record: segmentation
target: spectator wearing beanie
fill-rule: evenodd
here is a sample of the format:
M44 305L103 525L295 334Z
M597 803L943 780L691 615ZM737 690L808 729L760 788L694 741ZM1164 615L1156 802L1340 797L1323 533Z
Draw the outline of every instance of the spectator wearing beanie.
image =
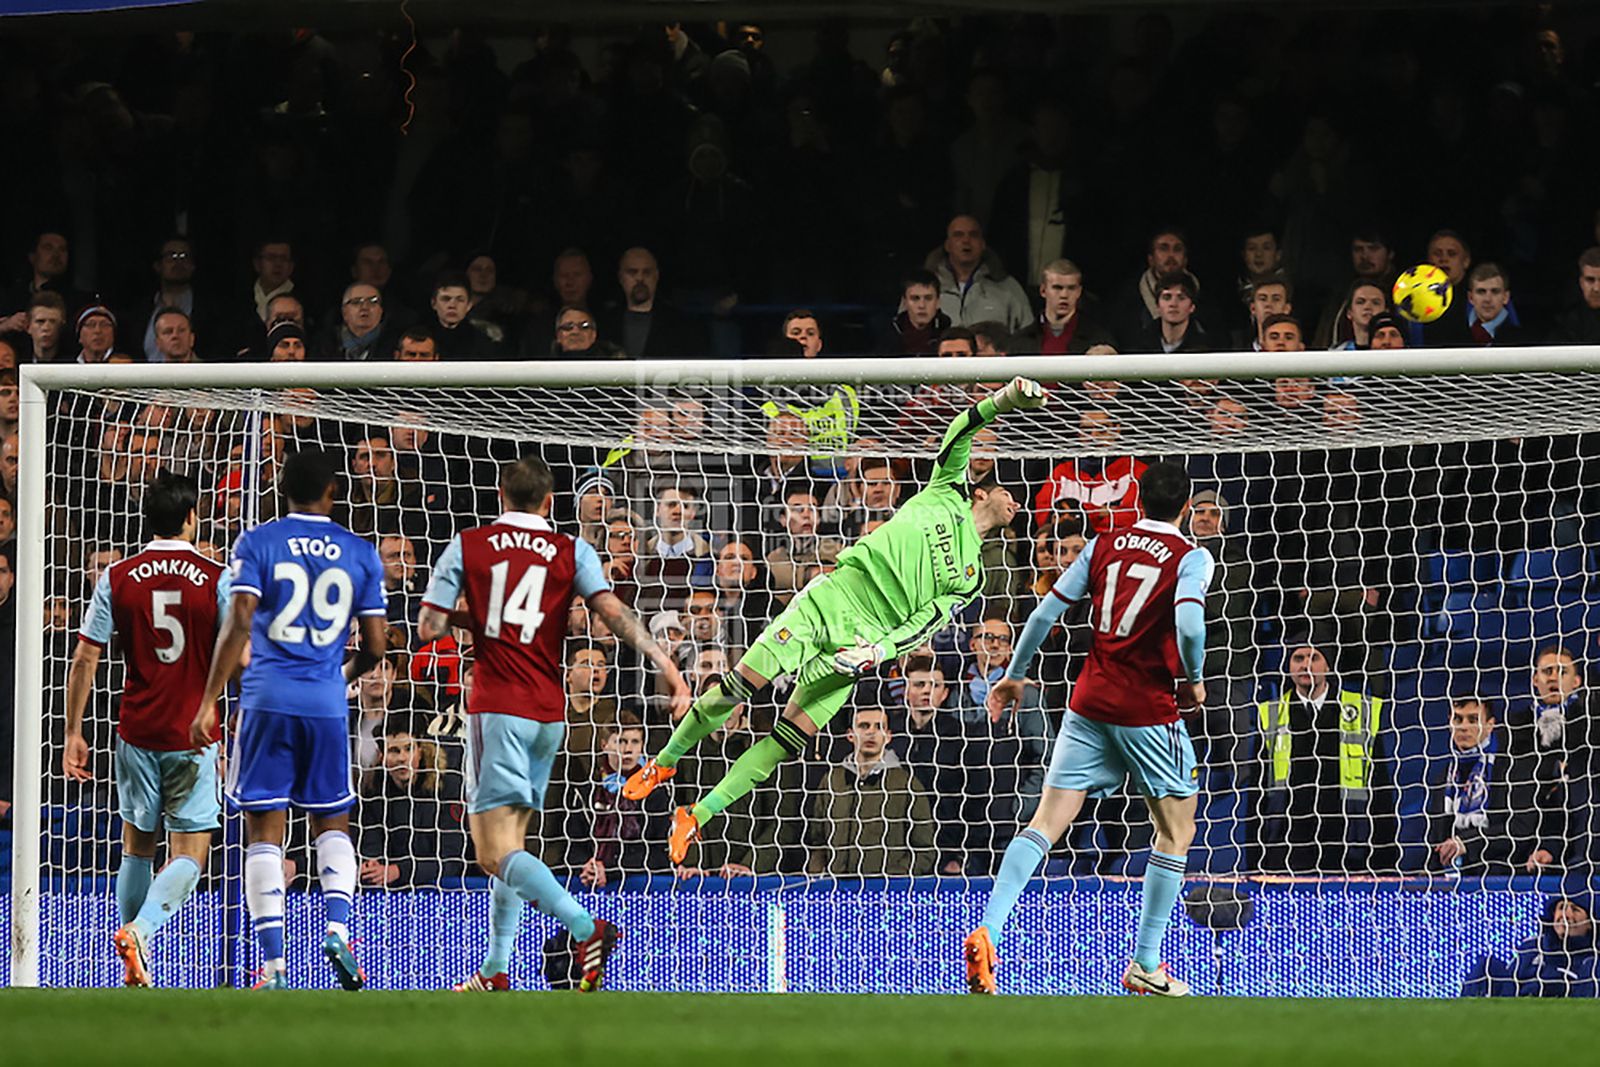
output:
M266 361L273 362L305 361L307 352L305 331L297 324L291 321L282 321L273 325L267 334L265 345Z
M76 331L81 348L76 361L83 364L105 363L111 355L115 340L117 320L110 308L102 304L92 304L81 311L76 321Z
M1374 317L1370 322L1368 328L1370 337L1369 346L1372 350L1388 350L1407 348L1407 331L1404 323L1394 314L1386 311Z

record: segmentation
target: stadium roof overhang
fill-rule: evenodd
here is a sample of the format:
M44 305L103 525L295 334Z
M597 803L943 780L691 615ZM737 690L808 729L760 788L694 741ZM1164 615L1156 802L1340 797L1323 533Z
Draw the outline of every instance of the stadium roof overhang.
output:
M422 25L516 26L551 21L585 25L749 19L800 24L843 15L857 21L1011 13L1054 15L1148 8L1153 9L1255 9L1268 12L1327 9L1421 7L1446 0L1275 0L1245 4L1230 0L405 0L408 11ZM179 27L195 29L257 29L297 24L331 28L389 22L402 18L399 0L149 0L4 0L0 14L14 30L21 23L77 23L87 29Z

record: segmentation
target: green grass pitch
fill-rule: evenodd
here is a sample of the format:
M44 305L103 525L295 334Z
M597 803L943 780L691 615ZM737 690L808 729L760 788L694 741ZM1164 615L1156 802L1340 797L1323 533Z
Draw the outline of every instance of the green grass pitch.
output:
M0 1063L10 1067L81 1064L303 1067L420 1064L441 1067L610 1065L716 1064L779 1067L785 1065L992 1064L998 1067L1118 1067L1122 1065L1269 1064L1273 1067L1484 1064L1595 1063L1600 1005L1592 1001L1348 1001L1195 999L1180 1003L1131 998L987 998L771 995L601 994L294 993L0 990Z

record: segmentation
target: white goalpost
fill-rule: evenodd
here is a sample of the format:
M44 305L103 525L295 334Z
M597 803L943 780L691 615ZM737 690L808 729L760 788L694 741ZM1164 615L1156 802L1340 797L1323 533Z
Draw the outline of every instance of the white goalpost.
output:
M223 559L240 530L278 514L272 473L286 450L327 446L347 461L345 516L394 566L391 623L408 642L372 687L352 687L352 734L364 795L352 835L375 868L355 907L376 987L437 988L480 949L482 899L460 829L457 743L471 650L415 641L406 616L452 531L492 520L497 463L528 449L543 454L557 474L556 527L591 540L632 606L697 677L722 673L791 595L920 487L947 421L986 388L1022 374L1053 389L1048 408L997 420L974 449L1022 504L1015 529L995 539L981 600L858 692L804 760L777 773L677 872L660 859L659 812L607 806L635 730L646 756L672 726L647 674L583 613L569 619L569 691L589 684L539 833L563 874L637 929L618 956L618 988L938 991L956 987L959 932L977 916L1001 849L1030 813L1083 649L1072 614L1035 664L1037 702L1009 723L977 715L997 654L972 638L1003 644L1084 540L1138 518L1131 481L1146 460L1184 460L1218 525L1193 530L1223 562L1208 605L1208 711L1189 726L1201 754L1201 827L1175 952L1202 992L1392 995L1419 981L1437 983L1526 936L1555 875L1585 876L1600 852L1588 810L1557 810L1547 794L1533 656L1558 646L1582 663L1600 651L1600 575L1593 552L1600 493L1600 351L1579 347L1179 355L635 362L43 365L21 367L17 496L15 769L7 985L109 983L115 783L74 786L59 771L63 672L93 573L141 546L137 488L160 466L199 481L205 550ZM1148 843L1141 802L1111 797L1085 813L1018 912L1012 975L1031 993L1093 990L1125 938ZM207 985L237 979L253 956L221 835L201 893L154 945L164 984ZM705 788L773 712L767 704L705 743L676 789ZM1306 646L1322 655L1336 718L1304 725L1290 660ZM1469 765L1450 745L1451 707L1476 700L1495 721L1491 759ZM1355 908L1365 928L1311 939L1335 966L1309 979L1282 946ZM119 675L103 663L89 717L101 745L110 743ZM423 931L438 939L434 969L403 970L400 946ZM882 756L856 739L852 716L879 710L889 739ZM1237 929L1213 919L1216 887L1254 904ZM534 984L542 937L530 926L519 949L522 984ZM1432 923L1460 937L1442 956L1413 953ZM721 945L686 963L671 948L683 937ZM824 948L858 937L864 959L842 964ZM1562 853L1531 872L1527 858L1553 844ZM1482 879L1482 894L1454 893L1462 879ZM1374 960L1402 943L1406 960Z

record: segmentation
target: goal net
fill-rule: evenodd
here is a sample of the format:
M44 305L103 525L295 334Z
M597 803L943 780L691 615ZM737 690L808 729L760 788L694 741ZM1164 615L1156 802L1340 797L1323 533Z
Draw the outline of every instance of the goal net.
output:
M993 723L983 705L1034 605L1089 539L1138 522L1137 475L1158 457L1184 462L1196 493L1184 528L1219 564L1207 600L1206 709L1187 724L1198 754L1199 828L1167 958L1201 992L1316 995L1452 994L1476 973L1511 982L1519 941L1548 932L1556 898L1585 892L1593 856L1600 714L1585 674L1600 619L1593 545L1600 479L1592 354L1535 350L1507 353L1349 353L1190 357L1180 373L1163 357L647 364L29 368L24 375L17 573L17 740L6 984L105 985L121 981L111 944L123 829L112 763L122 664L114 644L102 661L87 711L88 781L64 773L66 674L99 572L143 546L140 489L161 468L189 474L200 484L198 551L223 562L241 531L284 512L274 475L287 452L333 449L345 470L337 519L375 542L386 567L392 650L380 669L350 688L350 738L361 800L351 814L362 876L352 927L374 987L442 988L482 959L489 900L472 862L462 803L463 705L472 683L470 634L420 641L416 615L433 565L454 532L494 518L499 464L531 451L557 472L556 526L594 544L612 584L700 689L726 671L790 599L922 486L949 420L995 384L1021 372L1053 384L1047 409L1004 417L978 435L972 471L992 470L1021 504L1017 520L986 543L982 595L930 638L862 683L812 747L721 817L675 869L664 846L673 805L693 802L773 723L791 687L785 678L680 762L678 778L641 805L620 798L620 781L663 743L674 723L648 666L578 602L567 619L568 738L529 844L599 913L629 929L609 979L619 989L957 991L960 937L977 922L1002 850L1033 812L1090 633L1085 604L1070 610L1037 657L1020 711ZM1004 985L1017 992L1098 992L1111 987L1129 953L1151 836L1143 801L1127 789L1094 802L1053 852L1006 934ZM257 962L241 895L242 825L226 811L197 894L151 943L159 986L242 984ZM316 955L321 910L304 822L288 831L290 970L297 985L333 985ZM543 986L548 925L530 914L511 972L518 988Z

